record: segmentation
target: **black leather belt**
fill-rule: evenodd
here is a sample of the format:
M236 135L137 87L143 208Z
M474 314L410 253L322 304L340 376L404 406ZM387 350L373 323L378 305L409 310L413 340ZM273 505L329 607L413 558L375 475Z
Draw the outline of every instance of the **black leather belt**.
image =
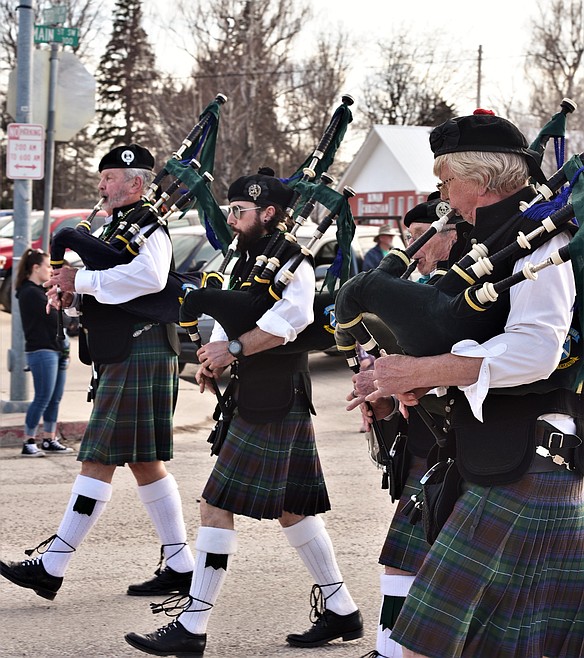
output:
M528 472L533 473L547 472L565 469L574 470L574 456L575 448L581 444L581 439L576 435L563 433L548 422L540 420L536 424L535 434L536 444L536 453L530 467Z

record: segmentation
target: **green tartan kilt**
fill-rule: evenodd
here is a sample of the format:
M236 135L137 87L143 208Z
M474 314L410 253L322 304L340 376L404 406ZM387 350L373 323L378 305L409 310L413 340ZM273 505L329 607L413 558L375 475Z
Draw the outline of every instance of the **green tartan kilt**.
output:
M212 472L202 494L203 498L213 506L241 515L258 519L266 518L270 519L279 518L284 511L300 515L314 515L330 510L330 503L316 446L313 426L305 397L301 395L297 397L292 409L282 421L262 424L251 424L238 415L234 416Z
M94 461L102 464L117 465L140 462L167 461L172 458L172 431L173 415L178 392L178 359L168 343L165 326L156 325L135 338L130 356L123 362L100 366L100 379L88 425L83 437L77 459L81 461Z
M403 570L412 573L417 573L423 562L430 547L426 540L421 520L413 526L409 521L409 517L402 512L405 505L410 502L410 497L421 490L420 480L428 469L426 459L412 456L408 476L401 496L396 507L379 559L380 564Z
M486 487L466 483L464 492L421 567L392 631L392 638L404 646L429 658L577 658L584 655L584 483L582 478L565 470L526 475L519 482L506 486Z

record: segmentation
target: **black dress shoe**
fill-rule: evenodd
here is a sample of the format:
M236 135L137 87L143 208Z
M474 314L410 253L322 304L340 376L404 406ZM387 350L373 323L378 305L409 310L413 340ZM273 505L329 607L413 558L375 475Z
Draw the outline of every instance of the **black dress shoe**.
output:
M336 639L340 637L345 641L361 638L364 634L362 617L360 611L358 610L348 615L341 616L329 610L325 610L318 618L311 628L302 634L291 634L287 636L286 640L290 645L300 647L316 647L321 646L332 640Z
M159 656L176 656L182 658L203 658L206 642L206 634L193 634L187 631L177 620L149 634L143 635L135 633L129 633L125 635L125 639L131 646L148 654Z
M185 595L189 593L193 572L191 571L183 573L178 572L167 566L157 575L153 578L142 583L131 585L128 587L127 594L134 596L150 596L172 594L181 594Z
M0 561L0 574L15 584L25 588L33 589L37 595L49 600L53 600L61 586L63 581L63 577L58 577L48 574L44 567L40 558L31 560L27 560L20 562L4 562Z

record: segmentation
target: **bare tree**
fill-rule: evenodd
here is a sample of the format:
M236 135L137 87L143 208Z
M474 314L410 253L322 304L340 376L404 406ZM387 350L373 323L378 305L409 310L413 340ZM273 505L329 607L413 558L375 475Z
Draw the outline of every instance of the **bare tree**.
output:
M584 83L584 0L539 0L538 5L539 17L532 22L531 51L527 54L525 73L531 87L530 108L528 114L535 132L548 121L551 115L558 111L561 99L567 96L579 102ZM571 140L569 144L571 152L582 151L584 147L584 116L581 109L571 115L568 122L568 129Z
M342 41L320 39L309 58L297 56L301 47L299 39L310 17L309 7L280 0L217 0L212 3L191 4L183 6L182 16L192 34L192 55L195 63L188 105L201 109L219 92L224 93L229 100L222 110L222 125L218 139L214 191L218 198L223 198L229 182L243 173L254 171L264 164L273 167L280 176L290 175L316 144L316 134L327 120L335 97L339 97L343 74ZM185 123L186 130L192 122L192 116ZM187 92L186 87L182 92L183 101Z
M79 205L87 188L91 181L91 174L87 167L92 154L92 146L88 141L84 130L66 144L57 143L55 151L54 193L53 198L54 206L71 207ZM60 3L66 7L65 26L78 28L79 34L79 43L72 49L82 62L88 62L95 54L94 48L95 39L103 24L103 13L98 0L64 0ZM10 0L0 0L0 49L3 55L0 61L0 73L7 76L8 72L16 69L18 22L18 4ZM33 181L33 206L40 209L43 205L44 181ZM0 92L3 128L14 119L6 113L7 87L3 86ZM9 203L12 187L11 181L7 180L1 171L2 203ZM52 3L44 2L35 7L35 24L43 24L42 11Z
M406 29L395 33L390 39L379 43L378 71L366 78L363 92L365 109L364 114L367 127L377 123L395 125L434 125L455 115L454 109L446 100L445 88L450 81L446 56L437 52L434 47L435 43L430 47L426 45L433 42L424 39L412 41Z
M330 110L340 102L349 62L347 46L349 39L346 33L340 31L334 35L318 35L313 46L313 54L299 64L297 69L292 69L288 77L283 79L286 86L281 93L285 106L281 118L281 126L288 138L285 145L287 149L280 152L280 169L285 172L291 172L303 161L309 150L315 146L318 138L323 132L330 119Z

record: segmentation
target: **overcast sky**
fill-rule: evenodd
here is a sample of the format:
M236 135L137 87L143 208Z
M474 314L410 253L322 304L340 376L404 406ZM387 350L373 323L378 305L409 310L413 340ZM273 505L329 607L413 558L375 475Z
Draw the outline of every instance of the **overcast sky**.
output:
M455 61L452 66L464 74L466 94L452 99L462 115L476 108L478 48L482 46L481 104L497 111L497 99L515 97L522 89L524 54L531 40L530 19L540 16L536 0L491 0L487 4L471 3L466 0L414 0L410 2L386 0L314 0L311 4L316 19L311 24L310 30L315 32L328 25L333 32L338 26L350 32L356 43L352 51L353 65L345 91L354 95L358 104L359 86L365 77L374 71L375 63L372 59L376 43L389 37L393 31L409 30L414 37L436 41L437 46L449 48ZM149 33L157 40L160 65L180 75L187 75L190 65L188 58L173 50L172 42L166 39L168 31L150 24ZM147 16L155 14L160 5L156 0L145 0L144 7ZM311 40L309 36L306 40L308 49Z

